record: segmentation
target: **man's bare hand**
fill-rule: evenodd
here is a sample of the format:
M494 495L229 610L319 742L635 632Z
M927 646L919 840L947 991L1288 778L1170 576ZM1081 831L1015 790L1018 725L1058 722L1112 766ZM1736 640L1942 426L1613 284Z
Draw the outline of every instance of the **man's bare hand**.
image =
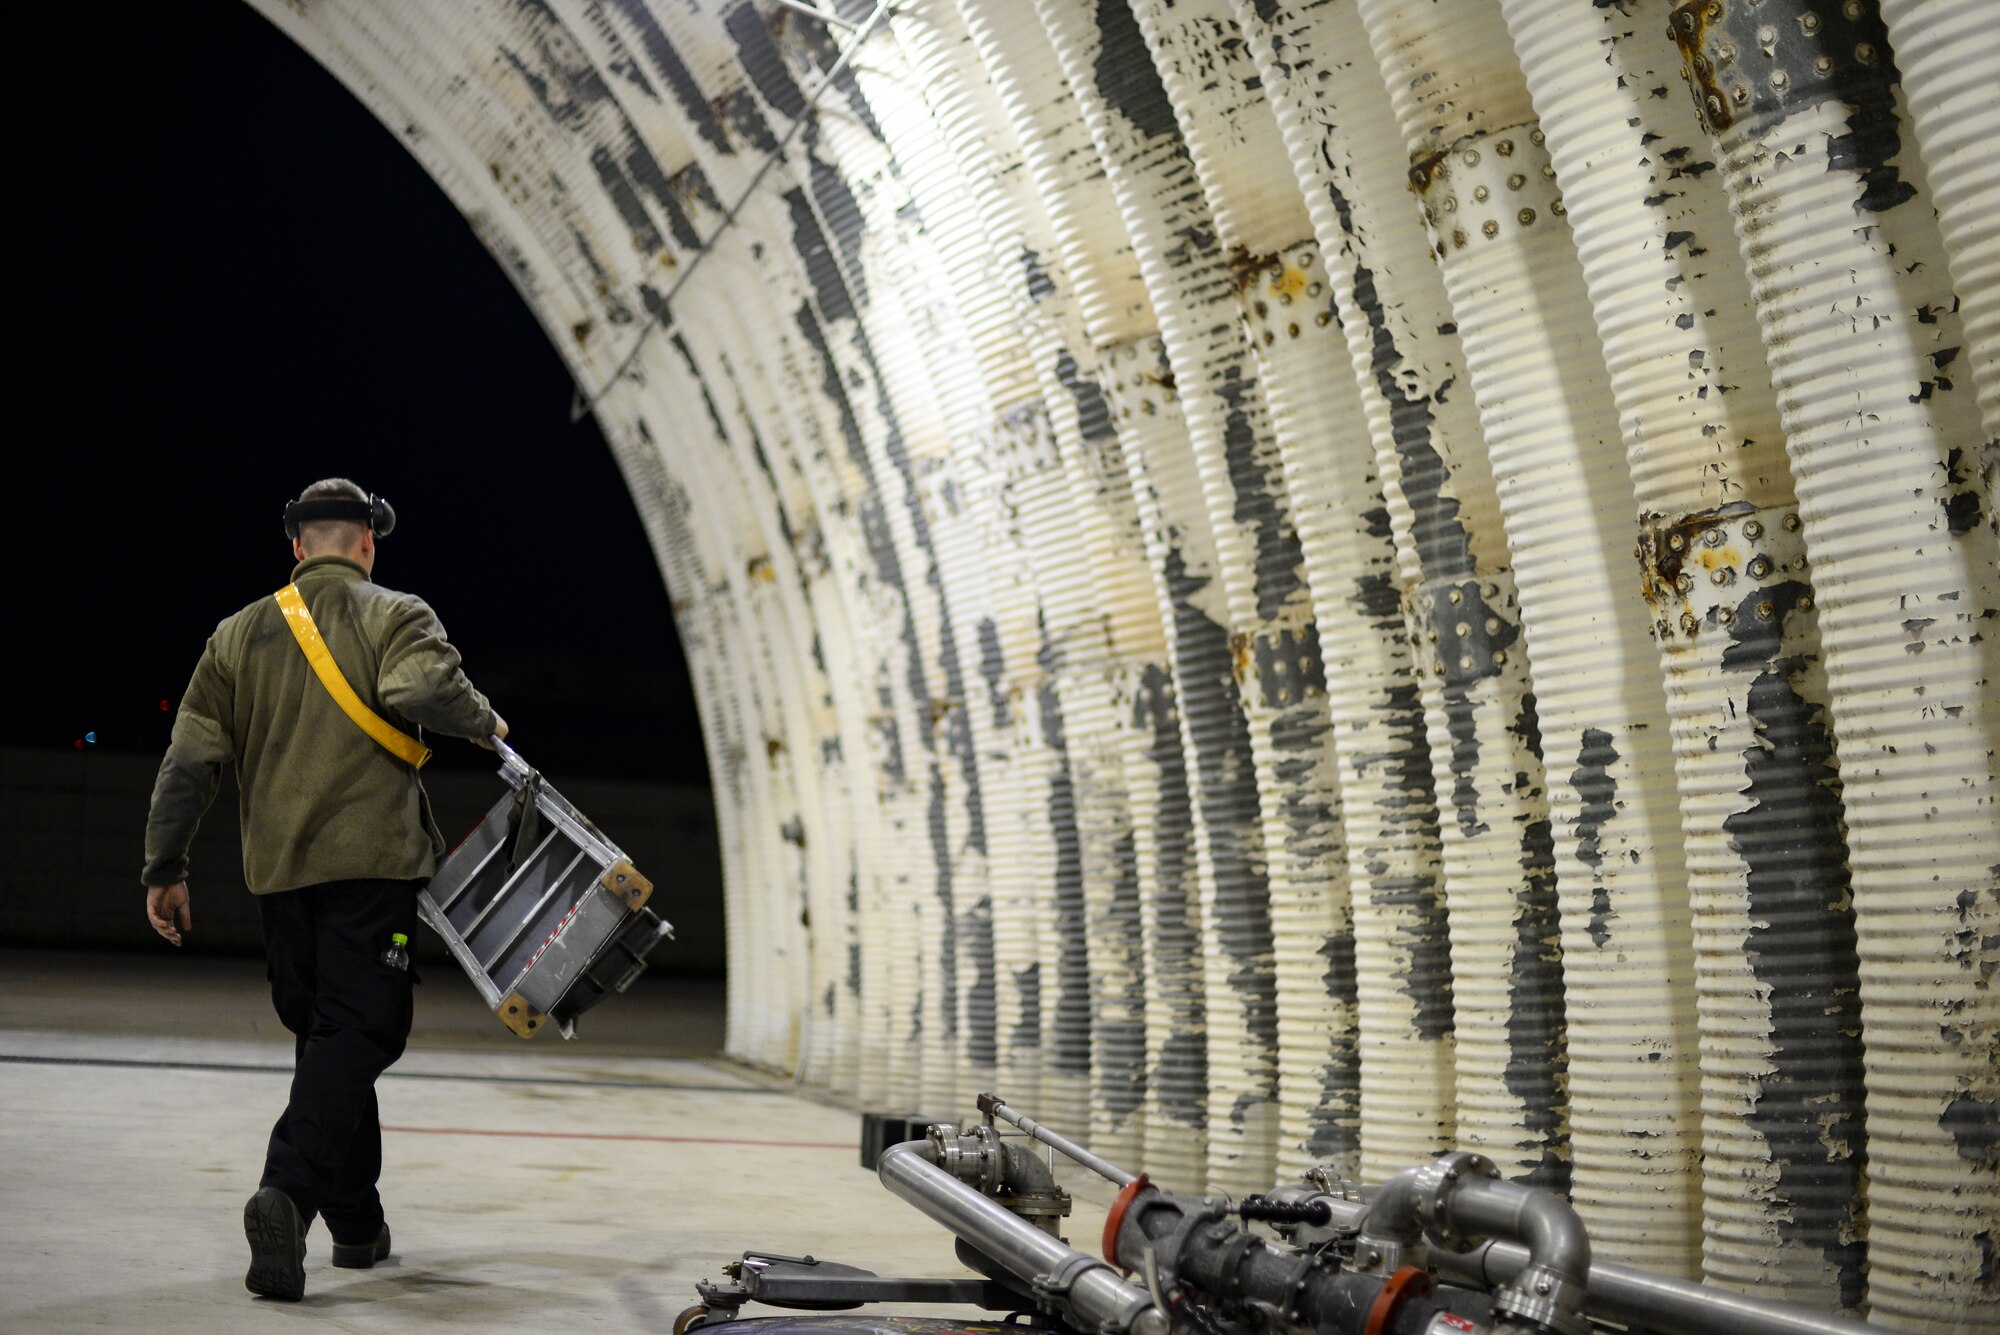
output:
M509 730L508 725L502 716L495 709L492 736L504 741L508 735ZM493 749L491 742L488 738L474 739L477 745L489 750Z
M146 909L149 922L159 934L177 947L182 944L182 932L191 931L191 915L188 886L184 881L167 886L149 886L147 890Z

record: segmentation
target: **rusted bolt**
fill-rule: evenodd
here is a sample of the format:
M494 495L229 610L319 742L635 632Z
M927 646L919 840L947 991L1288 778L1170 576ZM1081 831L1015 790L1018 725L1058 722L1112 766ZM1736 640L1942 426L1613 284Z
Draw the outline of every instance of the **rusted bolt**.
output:
M1327 313L1323 312L1316 316L1316 324L1321 327L1325 327L1330 321L1330 317Z
M1684 594L1691 592L1693 585L1692 577L1684 573L1676 577L1675 583L1678 591Z
M1772 568L1772 563L1768 557L1760 555L1751 560L1748 566L1748 573L1754 578L1762 578L1768 575Z
M1275 343L1275 333L1267 331L1264 336L1264 341L1267 346L1271 345Z
M1720 624L1726 627L1732 625L1735 618L1734 610L1725 606L1717 610L1717 617Z
M1696 633L1698 625L1697 619L1692 612L1684 612L1680 619L1681 631L1691 636Z
M1288 324L1288 336L1294 338L1298 337L1300 333L1300 326L1295 322Z
M1685 545L1685 539L1683 535L1677 532L1669 535L1668 545L1672 551L1680 551L1684 549Z
M1802 594L1796 603L1797 609L1809 611L1814 607L1814 598L1809 594Z
M1855 49L1855 55L1858 61L1865 65L1873 65L1876 56L1875 48L1870 43L1859 43Z
M1711 577L1713 583L1719 586L1729 584L1734 579L1734 572L1725 566L1713 571Z
M1749 92L1746 86L1738 85L1732 91L1732 99L1739 104L1747 104L1749 97Z
M1765 530L1760 521L1752 519L1746 522L1744 529L1745 536L1749 539L1754 541L1762 537Z
M1705 544L1710 547L1720 546L1723 541L1723 533L1718 529L1710 529L1705 532L1704 537Z
M1504 157L1511 156L1514 151L1514 145L1512 139L1502 139L1495 144L1495 150L1499 155Z
M1774 603L1769 600L1759 602L1756 608L1756 614L1760 620L1768 621L1774 618L1776 609Z
M1705 96L1704 102L1707 110L1712 117L1718 117L1723 114L1725 107L1720 97L1711 93Z
M1797 514L1788 514L1782 521L1785 529L1789 532L1796 532L1800 529L1802 521Z
M1499 230L1497 222L1489 220L1482 225L1481 231L1487 238L1492 238L1497 236Z
M1530 208L1523 208L1517 215L1519 222L1524 226L1530 225L1535 221L1536 217L1535 211Z

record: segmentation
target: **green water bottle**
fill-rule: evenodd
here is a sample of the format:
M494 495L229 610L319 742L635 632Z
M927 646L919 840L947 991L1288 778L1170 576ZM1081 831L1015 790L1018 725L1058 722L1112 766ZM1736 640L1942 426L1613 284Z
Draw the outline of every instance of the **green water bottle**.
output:
M392 934L390 946L381 954L380 961L383 965L398 970L407 972L410 967L410 957L407 950L408 936L400 932Z

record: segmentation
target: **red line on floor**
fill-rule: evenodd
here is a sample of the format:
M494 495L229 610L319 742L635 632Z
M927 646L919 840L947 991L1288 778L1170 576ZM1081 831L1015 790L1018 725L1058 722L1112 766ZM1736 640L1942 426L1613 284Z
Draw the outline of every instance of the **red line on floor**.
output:
M778 1148L796 1148L858 1151L858 1143L842 1143L667 1136L659 1135L431 1127L395 1126L384 1124L380 1130L393 1133L529 1138L578 1139L603 1141L717 1145Z

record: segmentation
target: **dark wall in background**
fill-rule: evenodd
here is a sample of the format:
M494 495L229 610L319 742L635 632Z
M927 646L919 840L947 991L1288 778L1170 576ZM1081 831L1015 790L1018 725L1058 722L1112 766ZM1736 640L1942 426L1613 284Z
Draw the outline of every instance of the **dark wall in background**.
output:
M172 952L146 923L138 878L147 808L157 761L102 751L3 749L0 756L0 943L55 948L123 948ZM674 924L677 935L654 952L652 969L657 973L720 974L723 968L722 876L710 796L705 786L553 775L549 781L627 852L656 888L650 907ZM184 949L206 953L262 953L258 911L242 880L235 787L227 778L193 848L190 879L194 928ZM488 772L426 771L425 785L448 844L455 844L508 788L488 767ZM438 939L426 930L418 942L420 956L453 969Z

